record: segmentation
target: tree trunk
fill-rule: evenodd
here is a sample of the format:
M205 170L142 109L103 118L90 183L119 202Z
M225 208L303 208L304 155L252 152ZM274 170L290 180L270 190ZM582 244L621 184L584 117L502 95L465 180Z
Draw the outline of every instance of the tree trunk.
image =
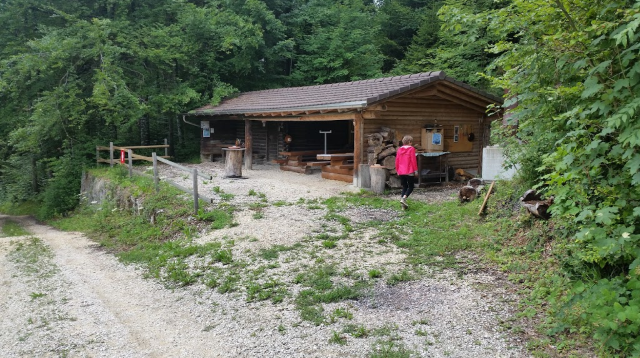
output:
M243 149L225 149L226 153L225 166L225 177L230 178L235 178L242 177L242 171Z

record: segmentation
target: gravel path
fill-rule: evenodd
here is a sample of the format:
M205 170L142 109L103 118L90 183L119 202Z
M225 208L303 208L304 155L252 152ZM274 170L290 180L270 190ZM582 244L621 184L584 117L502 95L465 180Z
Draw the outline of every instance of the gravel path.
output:
M500 322L512 320L515 297L512 288L499 273L478 271L460 278L455 272L431 272L428 267L421 267L426 278L390 286L381 281L359 300L324 304L324 310L332 320L319 325L301 319L292 299L276 304L269 301L248 302L243 292L223 294L202 285L193 285L186 288L168 289L156 281L143 278L143 272L133 266L125 266L79 233L64 233L24 217L13 217L39 241L28 237L0 238L0 355L4 357L44 356L103 357L364 357L391 351L409 356L434 357L529 357L522 342L501 328ZM316 174L309 176L281 171L268 165L243 173L248 179L220 179L222 169L218 163L206 163L198 167L212 173L214 179L200 185L200 192L221 201L221 194L234 194L233 202L238 208L235 227L201 233L197 242L232 242L234 260L244 260L249 271L266 263L256 258L256 251L278 245L301 244L302 248L281 253L276 263L264 274L288 285L295 295L294 273L322 264L332 264L356 278L372 269L379 269L387 276L408 267L403 252L394 245L380 242L376 229L360 227L333 250L320 252L320 244L312 236L322 232L339 233L340 225L323 220L325 208L314 205L313 200L357 190L347 183L323 180ZM346 213L355 224L373 220L392 220L400 211L350 208ZM413 200L452 201L455 189L432 189L416 193ZM250 206L262 199L259 195L247 195L251 189L264 195L270 204L282 200L286 205L264 207L258 220ZM186 186L191 180L163 167L162 174ZM367 333L358 336L352 332L356 327ZM349 312L345 315L333 315L332 312ZM0 225L8 217L0 216Z

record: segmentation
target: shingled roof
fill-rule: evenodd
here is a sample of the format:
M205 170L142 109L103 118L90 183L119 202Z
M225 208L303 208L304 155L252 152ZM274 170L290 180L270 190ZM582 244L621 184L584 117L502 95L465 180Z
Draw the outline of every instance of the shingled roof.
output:
M190 111L189 114L214 116L219 115L235 115L239 114L252 115L269 112L313 111L324 110L350 110L361 109L396 95L441 81L447 81L486 98L487 102L501 103L501 99L486 92L482 91L449 77L441 71L407 75L322 85L283 88L240 93L235 97L226 99L216 106L209 105Z

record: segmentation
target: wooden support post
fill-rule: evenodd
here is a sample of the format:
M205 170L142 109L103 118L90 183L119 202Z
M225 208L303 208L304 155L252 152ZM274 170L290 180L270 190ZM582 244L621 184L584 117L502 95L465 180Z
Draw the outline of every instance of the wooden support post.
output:
M100 154L99 151L100 153L98 146L96 146L96 166L99 167Z
M168 151L169 148L165 147L165 156L169 157L167 156L169 156ZM168 141L166 137L164 140L164 145L168 145Z
M362 144L363 136L363 118L361 113L356 113L354 119L354 160L353 183L357 185L359 176L359 166L362 162L363 154L363 142Z
M113 142L110 142L110 167L113 167L113 150L114 150L113 146Z
M245 119L245 168L249 170L252 170L252 134L251 122L249 119Z
M132 149L129 149L127 150L128 154L128 162L129 176L131 179L132 175L132 170L133 156Z
M198 213L199 207L199 202L198 204L199 199L198 194L198 185L197 180L198 182L198 176L197 169L194 168L192 173L193 181L193 186L194 206L195 215L199 214Z
M154 183L155 191L158 192L159 190L159 180L158 171L157 156L156 152L154 152L152 153L153 165L153 169Z

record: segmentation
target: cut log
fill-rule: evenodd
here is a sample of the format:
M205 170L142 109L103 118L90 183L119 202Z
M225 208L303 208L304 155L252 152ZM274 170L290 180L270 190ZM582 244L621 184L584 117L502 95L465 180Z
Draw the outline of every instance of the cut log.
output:
M372 191L377 194L382 194L384 193L387 174L387 170L383 167L378 165L374 165L370 167L371 187Z
M382 135L379 133L374 133L369 135L368 136L368 144L373 147L382 145L383 141L383 135Z
M528 189L523 195L520 199L521 206L528 210L531 214L539 218L546 219L550 218L550 213L548 213L548 208L552 205L554 201L554 197L552 196L545 200L542 200L539 194L533 189Z
M381 127L381 131L380 133L382 137L385 142L394 142L396 138L396 131L390 128L386 127Z
M360 164L359 166L358 187L363 188L371 188L370 165L366 164L365 164Z
M473 201L477 196L478 194L477 189L471 186L465 186L460 189L459 194L458 196L461 203Z
M382 162L382 165L387 169L391 170L395 169L395 166L396 156L388 156L387 158L386 156Z
M402 187L401 180L398 175L391 175L388 180L387 183L391 188L400 188Z
M368 153L367 160L368 158L368 165L373 165L377 163L376 155L372 152L373 153Z
M384 159L389 156L394 155L396 154L397 150L397 148L393 146L388 146L388 147L381 151L378 155L378 160L380 160Z
M469 180L475 177L474 175L468 172L467 172L463 169L456 169L455 171L455 175L458 179L463 181L468 180Z
M242 177L242 173L243 155L244 150L240 149L226 149L225 170L225 177L235 178Z
M467 185L472 187L477 188L480 186L485 184L483 179L479 178L474 178L470 180L469 181Z

